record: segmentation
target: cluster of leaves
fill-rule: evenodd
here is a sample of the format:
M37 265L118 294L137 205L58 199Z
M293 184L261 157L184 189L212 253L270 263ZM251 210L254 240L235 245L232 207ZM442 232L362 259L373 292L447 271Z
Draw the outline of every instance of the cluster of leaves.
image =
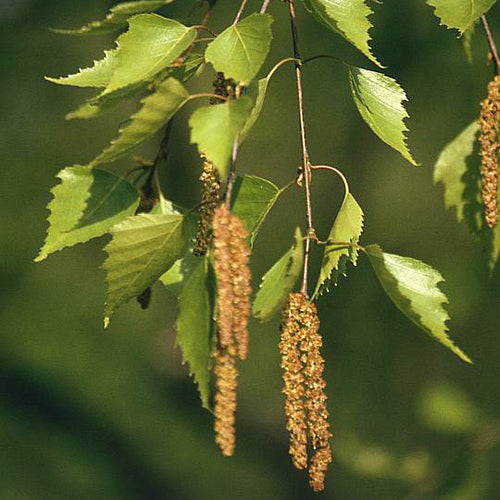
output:
M117 308L159 281L176 292L179 298L178 341L198 385L203 405L209 407L210 349L213 327L213 285L210 257L194 257L191 251L196 214L167 200L156 186L158 202L149 213L140 213L141 192L126 174L119 176L103 170L101 166L131 155L136 147L155 136L187 102L208 94L191 94L185 86L207 66L236 82L236 97L216 104L198 107L190 116L191 141L216 167L222 180L226 181L234 147L243 143L262 110L270 81L275 71L288 60L280 61L264 78L256 79L268 55L272 41L272 17L265 13L254 13L233 24L208 41L198 36L206 27L188 26L153 12L175 0L140 0L119 4L103 19L74 30L57 30L65 34L86 35L126 31L118 36L115 48L105 52L104 58L70 76L47 79L57 84L100 89L99 93L68 115L68 119L91 119L102 115L126 99L141 98L141 106L106 149L85 166L70 166L58 173L59 183L52 191L48 234L36 261L41 261L53 252L108 234L113 238L106 247L107 258L104 265L108 290L105 311L105 325ZM471 361L449 338L446 325L448 316L443 306L447 299L436 285L443 279L438 272L420 261L383 252L378 245L359 246L365 216L346 182L346 195L327 240L314 298L325 292L345 274L348 262L356 265L360 250L367 256L385 291L398 308L421 328L466 361ZM405 92L395 80L380 72L345 64L354 102L361 116L375 134L412 164L416 165L406 144ZM367 0L344 2L329 0L304 0L305 7L328 28L341 35L380 67L369 46L370 10ZM267 321L279 311L300 275L304 257L304 238L298 228L292 246L266 273L253 303L254 317ZM251 175L237 177L231 202L232 211L245 222L252 246L269 212L286 188L280 189L269 180ZM445 8L446 1L429 0L445 23L462 30L467 28L465 21L451 19L458 9Z

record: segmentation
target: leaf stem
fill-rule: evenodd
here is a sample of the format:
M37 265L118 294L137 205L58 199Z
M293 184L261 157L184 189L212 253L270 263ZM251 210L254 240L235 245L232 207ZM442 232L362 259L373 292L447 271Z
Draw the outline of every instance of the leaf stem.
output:
M229 100L228 97L215 94L216 93L199 93L197 94L193 94L188 97L188 100L192 100L198 98L205 98L203 97L209 98L213 98L226 101Z
M349 196L350 190L349 185L347 179L341 171L335 167L326 165L311 165L310 168L312 170L328 170L333 172L341 178L344 184L345 192L345 197Z
M299 65L301 61L298 59L293 57L289 57L281 60L272 68L266 77L268 81L272 78L274 74L280 67L286 63L291 62L299 63Z
M198 25L193 25L192 28L205 30L206 31L210 33L213 37L217 37L217 33L216 33L207 26L202 24ZM212 11L208 11L206 15L210 12Z
M307 63L320 59L330 59L343 64L347 64L344 61L337 57L332 55L324 54L314 56L310 57L303 60L303 64L307 64Z
M242 14L248 2L248 0L242 0L240 7L233 22L233 25L236 25L239 21Z
M270 0L264 0L264 1L260 10L261 15L262 14L266 13L268 7L270 3Z
M307 231L305 246L301 292L308 297L308 288L309 266L311 242L315 234L312 217L312 206L310 188L311 174L306 136L306 132L304 112L302 75L302 59L299 52L298 43L297 24L295 10L294 0L287 0L291 26L293 48L295 61L297 94L298 98L300 135L302 148L302 158L305 177L304 184L306 207Z
M496 74L500 76L500 59L496 45L494 40L487 20L485 15L483 14L481 18L482 25L486 34L491 53L493 58L495 69Z

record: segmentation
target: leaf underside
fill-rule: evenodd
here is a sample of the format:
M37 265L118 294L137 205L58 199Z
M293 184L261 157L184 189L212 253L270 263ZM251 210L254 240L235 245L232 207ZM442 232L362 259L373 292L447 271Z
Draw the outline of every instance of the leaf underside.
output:
M137 190L125 179L100 169L92 169L81 166L67 167L57 174L62 182L52 189L53 198L48 207L51 212L48 219L49 225L45 242L35 261L41 261L54 252L103 235L107 232L110 227L134 213L139 203L139 196Z
M448 334L448 328L446 323L450 318L443 305L449 301L442 291L437 286L443 279L440 273L428 265L418 260L410 258L383 252L378 245L369 245L365 250L377 276L386 292L398 309L423 330L445 346L464 361L471 363L470 358L452 342Z
M269 14L263 14L255 13L228 28L219 35L208 45L205 55L206 61L211 63L216 71L224 73L225 77L246 83L250 82L256 75L264 63L269 51L272 39L271 27L273 20Z
M358 244L363 229L364 221L364 213L352 195L348 193L344 200L328 237L328 242L325 248L320 273L312 299L322 294L329 291L331 284L336 286L341 275L346 275L348 261L357 266L358 250L355 245ZM344 245L334 244L335 242L349 243L354 245L350 247Z
M262 282L255 298L252 309L254 316L261 321L265 321L269 320L282 308L286 301L289 293L293 290L296 282L300 275L302 268L304 253L304 245L301 231L297 227L295 235L295 241L293 245L266 273L262 278Z

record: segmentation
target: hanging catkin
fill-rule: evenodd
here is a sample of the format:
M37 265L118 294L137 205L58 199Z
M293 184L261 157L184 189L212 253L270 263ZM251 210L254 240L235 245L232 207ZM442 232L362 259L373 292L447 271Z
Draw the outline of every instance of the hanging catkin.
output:
M221 205L215 211L213 218L213 247L214 265L217 283L217 343L213 355L215 363L216 389L214 405L216 442L225 456L233 455L235 444L235 420L237 375L236 358L245 359L248 348L248 320L250 313L250 279L249 262L250 250L246 242L248 234L241 220L236 216L230 213L226 205Z
M198 256L205 255L211 242L212 236L210 232L210 228L215 210L220 200L220 183L218 174L213 164L209 161L205 155L200 156L203 159L202 172L200 179L202 183L202 197L199 211L200 217L198 224L196 237L193 249L193 254Z
M320 353L322 341L319 331L319 322L316 306L300 293L291 293L283 311L280 347L282 358L281 364L283 372L285 403L285 411L290 439L289 449L294 465L300 469L306 468L308 464L307 448L308 442L313 451L309 466L310 485L315 491L320 491L324 489L325 474L332 457L329 441L331 435L328 422L328 413L326 405L325 384L323 377L324 361Z
M489 83L488 90L488 97L481 102L481 112L479 122L481 130L481 134L479 139L481 143L482 166L481 170L482 198L486 223L490 228L494 228L498 222L498 164L499 136L500 104L500 76L496 76L494 80Z

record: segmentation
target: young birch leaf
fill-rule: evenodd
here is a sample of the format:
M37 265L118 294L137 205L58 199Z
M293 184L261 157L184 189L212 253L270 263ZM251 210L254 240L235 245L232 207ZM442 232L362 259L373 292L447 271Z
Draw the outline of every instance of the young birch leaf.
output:
M95 61L93 66L85 69L80 69L78 73L70 75L66 77L55 78L51 77L44 77L49 81L61 85L67 85L81 87L94 87L98 88L107 86L111 80L118 62L118 55L119 49L112 49L114 50L105 51L105 57L99 61Z
M134 15L144 13L155 11L176 0L138 0L140 1L123 2L111 8L105 19L95 21L76 29L53 29L52 31L60 34L71 35L98 35L112 33L120 30L126 27L128 18Z
M469 125L443 149L434 167L434 183L443 182L445 193L445 202L446 208L456 207L457 219L461 222L464 218L465 194L467 187L465 183L466 179L464 175L467 171L467 159L472 155L479 130L479 126L476 120Z
M228 78L232 78L239 82L249 83L256 76L268 54L272 39L271 27L273 20L269 14L263 14L255 13L225 30L212 42L208 45L205 55L206 61L212 63L216 71L221 72Z
M358 244L363 229L364 219L364 213L352 195L348 193L344 200L328 237L328 242L325 248L322 264L318 281L313 295L313 299L325 292L329 291L330 284L337 285L340 275L346 275L346 268L349 261L354 265L357 265L358 250L355 246L348 248L344 245L334 244L334 242L350 243L354 245Z
M304 246L301 231L297 227L296 231L294 244L267 272L264 276L259 290L256 295L253 305L253 315L261 321L266 321L271 319L273 315L279 311L287 300L288 294L292 291L297 280L301 272L303 261Z
M210 322L211 316L207 278L208 260L204 258L199 260L198 264L186 279L185 284L180 294L178 305L179 312L177 322L177 343L183 352L183 361L189 364L190 373L197 383L203 408L208 408L210 373L209 369L210 357Z
M189 95L185 88L175 79L171 78L161 83L155 92L147 97L142 102L143 106L140 111L133 115L130 122L125 127L121 129L119 137L92 162L92 165L97 165L114 161L124 156L141 144L152 137L157 131L163 127L189 98Z
M174 20L165 18L156 14L139 14L129 19L129 30L118 38L118 56L116 66L110 81L106 88L106 93L142 81L149 81L175 61L192 43L196 37L196 32L195 28L189 28Z
M342 36L359 50L373 62L379 66L381 65L374 56L369 45L371 39L369 31L372 26L368 18L373 12L367 4L368 0L304 0L306 8L315 17L321 22L334 31Z
M383 252L379 245L370 245L365 249L374 270L384 289L395 305L414 323L449 349L464 361L472 363L469 357L454 344L449 337L446 323L450 317L442 305L448 302L446 295L437 286L443 279L440 273L426 264L418 260Z
M247 94L253 102L253 106L250 114L240 135L239 140L240 145L245 140L248 134L257 121L263 108L269 82L269 78L263 78L255 82L253 82L249 85Z
M495 4L496 0L427 0L428 5L435 8L435 14L440 20L440 24L452 29L458 29L462 35L468 29L472 27L475 22Z
M405 134L408 130L403 121L409 116L402 103L407 99L404 91L395 80L380 73L356 67L350 65L349 72L350 85L354 101L362 117L376 135L387 144L402 154L403 157L416 166L417 164L412 157L407 147Z
M231 100L221 104L208 106L197 109L192 115L189 121L189 125L191 129L191 143L197 143L200 154L205 154L212 162L219 172L221 178L225 179L233 150L234 144L250 115L252 107L252 102L246 95L235 100Z
M137 191L126 179L118 177L105 171L81 166L67 167L57 175L62 182L52 189L53 199L48 206L51 213L48 219L49 225L45 242L35 261L39 262L55 251L81 243L105 234L110 227L134 213L139 203L139 196Z
M258 176L246 175L236 179L234 190L232 212L240 218L244 222L249 234L251 247L253 245L256 237L265 219L277 200L281 192L277 186L271 182Z
M115 226L111 229L112 239L105 249L108 257L103 266L107 274L106 280L108 285L107 300L105 310L105 326L109 326L109 319L114 310L127 301L138 295L148 287L153 285L177 260L181 258L186 250L188 240L185 229L184 217L180 215L160 214L140 214L128 218Z

